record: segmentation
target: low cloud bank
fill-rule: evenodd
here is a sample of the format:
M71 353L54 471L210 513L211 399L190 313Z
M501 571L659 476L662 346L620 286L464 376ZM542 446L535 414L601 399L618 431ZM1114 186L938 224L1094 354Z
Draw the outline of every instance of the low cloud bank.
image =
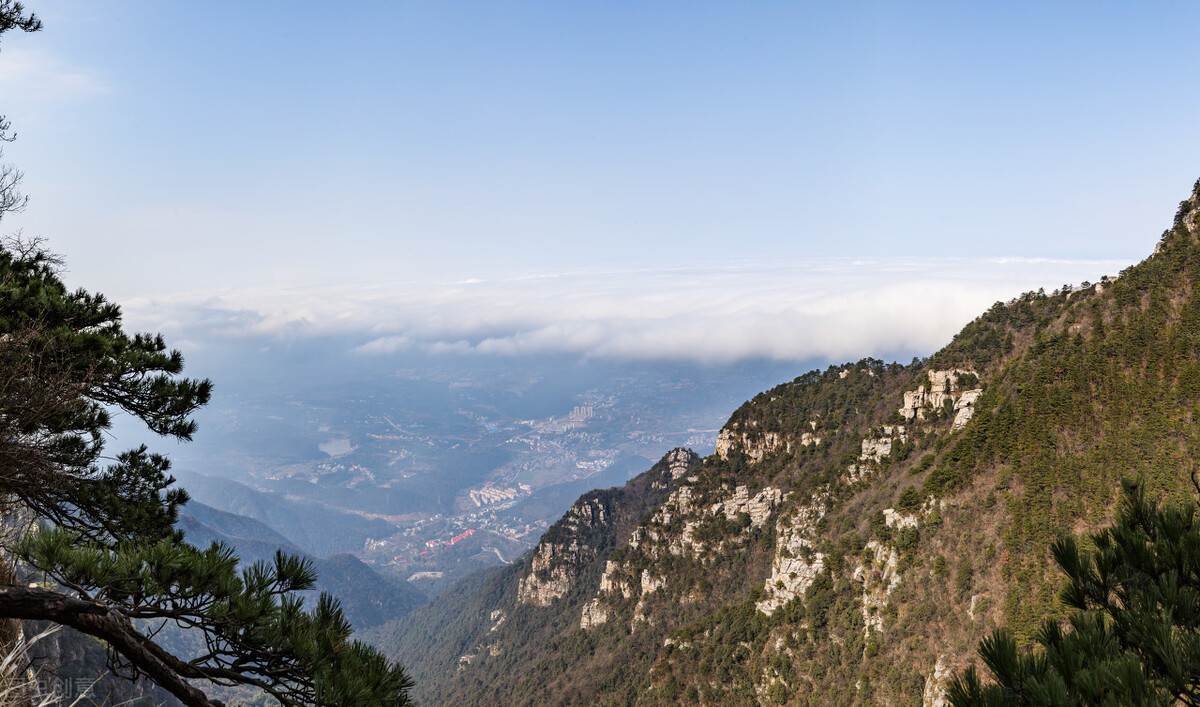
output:
M752 357L779 360L843 360L900 351L931 352L944 345L966 323L995 303L1041 287L1050 290L1116 273L1125 263L1011 258L982 259L930 258L878 260L831 259L792 264L737 263L624 270L585 270L500 279L330 287L305 287L176 294L124 302L127 320L134 328L161 331L184 350L213 345L230 338L284 341L315 337L344 338L348 349L361 356L384 356L407 351L503 356L567 353L588 357L727 363Z

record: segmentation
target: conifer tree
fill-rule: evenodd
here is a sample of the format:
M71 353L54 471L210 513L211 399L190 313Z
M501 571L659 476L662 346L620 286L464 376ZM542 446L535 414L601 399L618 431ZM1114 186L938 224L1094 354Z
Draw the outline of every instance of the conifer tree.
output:
M11 240L0 246L0 518L4 529L0 559L0 618L49 620L104 640L114 664L130 676L146 675L188 706L219 706L199 686L206 682L257 687L286 705L407 705L411 682L403 670L374 650L350 638L351 629L336 600L324 593L310 610L295 593L312 588L316 576L310 561L277 553L273 561L240 569L232 549L215 543L206 550L190 546L173 526L187 493L172 487L168 459L141 447L107 458L104 443L112 410L128 414L159 435L188 440L196 429L192 414L210 399L211 382L182 377L183 358L157 335L126 333L118 305L85 290L70 291L59 278L59 262L33 242ZM154 630L169 622L204 637L199 655L176 656L154 641ZM37 31L42 23L18 2L0 0L0 35L11 29ZM0 168L0 218L25 206L14 167ZM0 139L11 139L7 123L0 116Z
M1195 506L1158 508L1137 483L1125 482L1122 507L1115 525L1091 536L1094 551L1083 552L1073 538L1062 539L1053 546L1053 558L1068 578L1060 598L1072 611L1068 628L1049 620L1038 635L1039 650L1021 653L1012 637L1001 629L982 642L979 651L995 682L985 686L973 666L952 682L947 696L956 707L995 705L1200 705L1200 525Z

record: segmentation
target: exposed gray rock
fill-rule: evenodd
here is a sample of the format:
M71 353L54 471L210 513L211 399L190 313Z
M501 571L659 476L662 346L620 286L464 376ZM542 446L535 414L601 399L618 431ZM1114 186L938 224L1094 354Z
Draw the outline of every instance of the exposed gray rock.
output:
M932 672L926 679L923 694L922 707L949 707L950 703L947 698L948 688L953 676L953 672L946 660L946 656L939 656Z
M643 595L658 591L666 586L666 578L662 576L654 576L647 569L643 569L640 578L641 591Z
M697 455L689 449L681 448L676 448L667 454L665 461L667 462L670 474L674 481L686 475L691 464L698 459Z
M972 595L969 608L968 609L968 615L971 620L974 621L976 620L976 615L975 613L978 603L982 597L982 595Z
M918 523L918 518L914 515L901 513L892 508L888 508L883 511L885 522L888 527L894 528L917 527Z
M753 497L750 498L747 486L738 486L735 490L733 496L712 506L710 511L714 515L722 512L729 521L735 519L739 513L745 512L750 516L752 527L760 527L765 523L774 507L782 500L782 490L768 487L763 489Z
M858 565L852 575L852 579L863 584L862 599L862 610L865 637L869 638L872 631L882 632L884 628L883 619L890 595L901 580L898 567L899 557L894 549L873 540L867 543L866 548L872 552L872 559L867 563Z
M728 459L731 452L740 451L746 455L751 464L759 462L769 454L781 449L786 452L791 452L795 445L803 446L820 444L822 438L809 432L802 433L798 440L789 439L776 432L767 432L756 434L737 430L735 422L735 426L723 428L718 435L715 450L720 459ZM815 431L815 422L810 423Z
M573 538L567 544L550 542L543 538L535 550L527 574L521 578L518 587L518 600L523 603L546 607L568 593L580 567L595 558L594 550ZM572 531L599 526L608 522L608 514L602 502L595 498L584 498L574 504L559 522Z
M572 579L568 571L568 562L554 561L564 555L571 559L578 555L578 544L573 542L565 549L551 543L542 543L537 549L532 559L529 574L520 580L518 591L518 600L524 603L539 606L548 606L555 600L565 595L570 589Z
M924 385L918 387L916 391L905 392L903 395L903 402L900 411L904 418L909 421L924 419L924 410L926 398L926 393Z
M902 405L899 411L907 421L925 420L925 410L934 410L942 408L948 400L955 400L955 410L959 409L957 405L963 394L958 389L958 379L960 375L977 375L974 371L958 369L928 371L929 390L925 385L918 386L917 390L904 393ZM978 396L977 393L966 405L972 405Z
M600 603L600 599L597 597L589 601L583 608L580 623L580 628L586 630L605 623L609 620L610 616L609 612Z
M813 551L810 538L814 536L816 523L824 514L824 498L820 497L807 505L797 508L792 517L785 522L781 520L777 525L777 549L772 565L772 573L764 585L763 598L755 605L758 610L769 615L796 597L802 597L815 579L824 569L824 554Z
M865 480L869 472L874 468L868 465L850 464L847 469L847 473L844 480L847 485L853 484Z
M632 597L635 590L618 575L622 572L623 568L619 563L610 560L607 561L605 570L601 578L598 591L602 593L606 593L614 595L618 593L627 598Z
M882 428L883 432L883 438L867 438L862 440L861 447L860 461L868 463L879 463L885 457L890 455L893 442L898 441L903 442L907 441L906 430L905 426L886 426Z
M982 389L971 389L963 392L956 401L954 408L956 412L955 418L952 427L953 430L958 430L964 428L973 415L975 403L982 394Z

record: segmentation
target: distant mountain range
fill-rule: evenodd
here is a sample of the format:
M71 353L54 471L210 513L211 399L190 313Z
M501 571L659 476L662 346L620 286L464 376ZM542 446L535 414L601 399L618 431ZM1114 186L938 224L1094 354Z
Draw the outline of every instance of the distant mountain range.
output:
M198 503L256 521L293 543L304 552L317 556L361 551L366 539L387 537L397 532L396 527L384 521L338 510L314 501L289 499L278 494L260 491L237 481L190 472L176 472L177 481ZM267 539L260 532L245 537ZM190 503L183 512L191 513Z
M404 615L426 601L425 595L405 582L384 577L354 556L345 552L322 557L307 552L282 534L257 519L218 510L192 499L181 511L177 525L192 544L204 547L213 542L222 542L234 548L242 562L271 561L277 551L310 557L317 571L316 591L325 591L339 598L347 617L357 629L364 629ZM274 512L288 502L279 498L278 503L269 506ZM296 519L291 522L297 525L308 521Z

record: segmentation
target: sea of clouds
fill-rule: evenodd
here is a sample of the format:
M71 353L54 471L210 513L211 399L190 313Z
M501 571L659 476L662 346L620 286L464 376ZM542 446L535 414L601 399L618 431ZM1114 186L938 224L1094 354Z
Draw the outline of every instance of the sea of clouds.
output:
M275 342L314 338L340 340L348 353L375 357L407 352L510 356L569 354L590 357L728 364L743 359L796 360L846 360L905 351L931 353L992 304L1038 288L1049 290L1115 275L1127 262L1012 258L970 259L950 258L828 259L796 263L751 262L668 266L624 270L587 269L501 278L188 292L134 298L123 303L127 321L134 329L160 331L186 352L221 345L229 340Z

